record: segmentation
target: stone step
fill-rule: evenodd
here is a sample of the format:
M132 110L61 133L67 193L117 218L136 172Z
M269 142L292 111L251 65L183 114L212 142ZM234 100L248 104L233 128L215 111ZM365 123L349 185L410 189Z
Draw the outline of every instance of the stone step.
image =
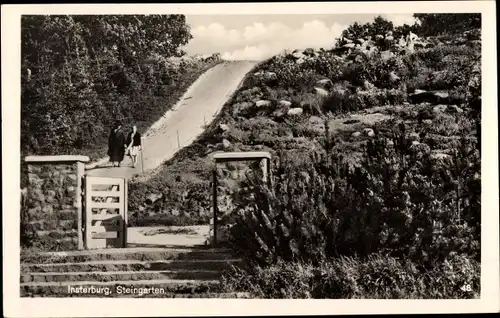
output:
M23 297L111 297L148 297L152 295L155 297L161 297L166 295L183 294L188 294L190 295L208 293L216 293L221 292L220 288L220 284L218 280L187 280L165 279L155 279L157 280L117 281L106 282L86 281L64 282L32 282L20 284L20 295ZM79 289L80 288L85 288L85 290Z
M221 271L217 270L181 270L177 271L167 270L152 270L150 271L113 271L109 272L103 271L81 272L56 272L32 273L21 276L21 283L36 282L64 282L87 281L107 282L110 281L126 281L149 280L161 279L192 280L215 280L221 278Z
M207 260L169 260L151 261L129 260L103 260L69 263L30 264L21 264L21 280L30 281L29 275L33 273L58 273L81 272L96 272L131 271L144 271L187 270L216 270L221 271L239 263L241 259L230 259L216 260L209 259Z
M125 248L90 250L62 252L49 252L21 254L21 263L37 263L41 264L56 263L72 263L93 261L102 260L137 260L146 261L169 260L175 259L182 260L203 260L205 259L210 260L225 259L232 258L230 250L219 248L206 248L202 247L184 248L169 247L163 248L141 247L134 248Z

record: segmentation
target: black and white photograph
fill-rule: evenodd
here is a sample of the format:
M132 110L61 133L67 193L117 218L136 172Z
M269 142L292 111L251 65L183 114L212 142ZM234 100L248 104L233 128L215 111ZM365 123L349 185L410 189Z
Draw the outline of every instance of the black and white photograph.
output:
M232 13L202 9L207 6L191 4L190 10L102 10L19 13L19 50L12 52L18 61L9 87L17 86L14 102L7 106L3 100L2 141L10 138L9 131L19 131L15 166L9 166L3 158L3 170L15 170L20 179L4 180L17 200L4 212L4 229L16 227L15 270L9 272L21 301L79 299L90 306L96 299L474 300L494 302L487 308L498 310L498 168L494 1L447 2L441 11L408 3L404 13L383 10L391 5L364 3L370 10L278 11L285 3L275 3L272 10ZM6 120L5 112L16 113L12 120ZM5 212L18 221L5 221Z

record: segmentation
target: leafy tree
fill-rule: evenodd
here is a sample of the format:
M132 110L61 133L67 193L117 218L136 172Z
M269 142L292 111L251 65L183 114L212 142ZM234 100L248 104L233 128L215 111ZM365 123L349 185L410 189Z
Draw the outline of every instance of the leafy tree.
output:
M22 16L22 84L21 88L22 116L22 153L51 154L104 146L108 127L115 118L127 117L135 121L146 121L165 110L152 103L165 85L177 85L175 79L183 75L165 63L159 63L157 58L180 57L186 53L181 49L191 38L190 29L183 15L82 15L77 16L49 15L45 16ZM144 118L144 112L148 113L149 118Z

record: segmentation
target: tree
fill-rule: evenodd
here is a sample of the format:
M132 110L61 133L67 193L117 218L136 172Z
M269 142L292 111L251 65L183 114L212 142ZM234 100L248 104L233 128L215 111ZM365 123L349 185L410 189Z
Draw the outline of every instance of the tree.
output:
M355 22L342 32L342 37L348 38L352 40L360 38L364 38L367 36L373 37L378 34L383 35L390 31L393 31L394 29L393 23L385 19L381 16L377 16L373 22L369 22L364 24L360 24L357 22ZM341 40L337 41L337 45L341 42L339 41Z
M135 104L131 99L146 99L150 91L156 91L158 86L164 84L155 77L153 68L159 69L164 66L151 66L144 63L150 56L179 57L186 53L181 49L192 37L184 15L49 15L44 16L23 16L21 22L22 83L21 87L22 121L21 125L22 137L21 143L23 153L51 154L80 149L84 146L105 144L104 129L117 117L133 117Z

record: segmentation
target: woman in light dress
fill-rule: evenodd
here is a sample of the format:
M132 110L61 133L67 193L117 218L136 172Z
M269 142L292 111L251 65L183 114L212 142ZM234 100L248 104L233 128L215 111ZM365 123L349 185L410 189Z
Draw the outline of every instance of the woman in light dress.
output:
M134 125L132 130L133 131L129 133L126 144L127 144L127 151L129 156L131 157L134 169L137 163L137 157L140 150L141 152L141 134L137 131L137 127L138 126Z

